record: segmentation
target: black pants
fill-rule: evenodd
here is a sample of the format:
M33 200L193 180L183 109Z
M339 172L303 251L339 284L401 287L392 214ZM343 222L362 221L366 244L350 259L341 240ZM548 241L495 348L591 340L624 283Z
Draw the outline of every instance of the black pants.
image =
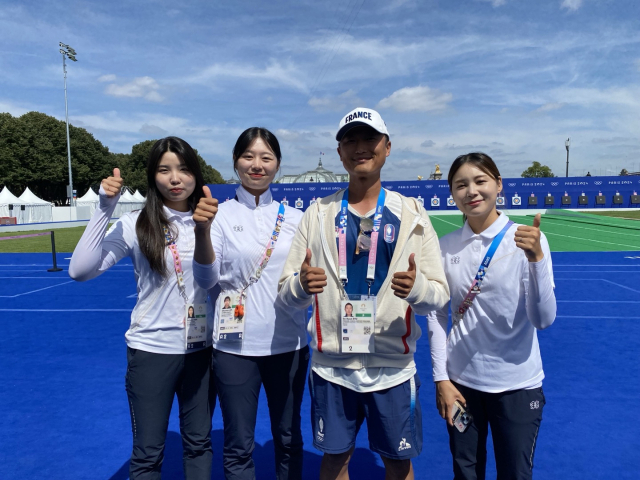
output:
M484 393L455 383L456 388L462 393L467 403L467 409L473 416L473 424L462 434L454 427L448 427L455 480L485 480L487 454L486 443L489 425L492 433L498 480L524 480L532 478L533 460L538 433L542 418L542 411L546 401L541 388L510 391L499 393Z
M277 480L294 479L302 479L303 445L300 413L309 359L309 348L305 347L301 350L280 354L256 357L236 355L213 350L213 366L224 424L224 441L223 460L225 479L234 479L251 480L255 479L255 468L252 456L254 445L255 429L260 388L264 385L268 403L275 453L276 475Z
M215 405L216 394L211 372L211 347L193 353L176 355L168 354L159 354L127 348L128 367L125 380L130 408L133 437L133 448L130 465L130 479L135 480L161 479L161 469L164 456L165 441L173 398L177 393L180 412L180 425L183 447L183 465L186 480L211 479L212 448L211 443L211 419Z

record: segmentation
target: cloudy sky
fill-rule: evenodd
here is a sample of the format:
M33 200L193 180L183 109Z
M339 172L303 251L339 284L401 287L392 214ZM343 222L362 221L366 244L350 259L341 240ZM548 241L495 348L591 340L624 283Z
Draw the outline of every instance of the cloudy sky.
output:
M64 120L63 76L59 40L77 49L79 62L68 65L69 121L90 131L113 152L129 152L134 143L175 134L188 140L226 179L232 175L230 152L239 133L251 126L265 126L276 133L283 147L283 173L297 173L316 167L320 151L326 167L341 172L334 136L341 116L358 105L378 109L388 125L393 149L383 174L389 180L413 179L432 172L438 163L445 174L456 155L481 150L493 156L505 177L518 176L534 159L550 166L556 175L564 175L566 158L565 139L571 137L570 174L616 174L623 168L640 171L640 2L633 0L461 0L189 1L135 0L47 2L28 0L2 0L0 7L0 110L17 116L34 109Z

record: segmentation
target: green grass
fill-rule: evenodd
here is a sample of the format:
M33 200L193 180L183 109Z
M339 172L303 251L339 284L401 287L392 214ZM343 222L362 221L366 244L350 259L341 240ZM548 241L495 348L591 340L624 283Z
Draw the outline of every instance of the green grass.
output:
M640 251L640 226L636 220L626 220L620 217L614 221L602 218L602 223L598 223L598 217L589 215L594 212L585 213L585 220L581 217L564 217L557 215L542 215L541 222L541 230L546 235L551 251ZM431 221L439 237L458 229L462 226L462 215L444 215L430 214ZM525 225L532 225L534 216L523 211L512 211L506 212L514 222ZM615 214L635 214L639 212L611 212ZM608 212L597 212L603 215Z
M32 253L51 252L51 239L49 235L36 237L6 240L0 241L0 253ZM73 252L74 249L86 227L73 227L71 228L53 229L55 237L56 252ZM39 230L37 231L11 232L6 232L0 233L0 237L26 235L35 233L48 232L52 230Z
M596 215L627 219L640 220L640 209L636 210L630 211L615 211L597 212L591 211L588 213Z
M547 236L552 251L595 251L640 250L640 235L637 231L638 225L635 221L640 220L640 209L632 211L618 211L588 212L588 214L611 217L622 219L628 219L630 230L603 225L582 225L556 218L552 220L542 217L541 229ZM0 253L35 253L51 251L51 242L49 236L0 241ZM63 253L72 253L86 227L72 227L74 228L55 229L56 251ZM438 215L434 213L429 216L439 238L457 229L462 226L462 215ZM532 225L533 215L527 215L524 211L516 217L515 212L511 211L511 218L518 223ZM0 233L0 238L6 236L15 236L33 233L46 232L51 230L41 230L39 231L13 232Z

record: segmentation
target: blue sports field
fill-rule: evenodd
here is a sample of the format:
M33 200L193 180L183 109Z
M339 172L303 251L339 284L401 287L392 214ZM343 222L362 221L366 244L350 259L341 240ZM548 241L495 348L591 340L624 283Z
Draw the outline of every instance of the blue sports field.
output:
M124 337L137 294L131 264L125 260L94 281L76 284L67 275L69 253L57 255L62 272L50 273L50 254L0 254L0 291L2 319L0 326L0 438L0 479L126 479L131 445L130 419L125 390L126 350ZM558 312L556 323L539 335L546 377L544 387L547 402L536 451L534 475L538 479L639 479L640 426L637 421L640 380L640 252L557 252L553 254ZM416 358L422 383L420 394L423 411L424 444L422 454L413 461L417 479L444 479L453 478L445 424L436 412L427 335L423 333ZM259 479L275 479L268 415L264 395L261 400L254 455ZM368 451L366 427L362 427L351 467L351 478L384 479L384 472L378 457ZM177 404L173 407L169 429L163 473L166 479L183 479ZM305 442L305 478L316 479L321 457L312 447L308 394L302 411ZM213 420L214 478L221 478L222 418L217 408ZM490 462L488 478L495 478L495 468Z

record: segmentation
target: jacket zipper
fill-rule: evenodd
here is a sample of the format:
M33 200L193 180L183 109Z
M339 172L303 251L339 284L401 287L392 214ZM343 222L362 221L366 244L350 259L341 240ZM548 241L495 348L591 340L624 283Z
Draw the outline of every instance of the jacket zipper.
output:
M326 213L319 210L318 214L319 220L321 226L320 230L321 240L325 257L327 258L329 266L331 267L334 274L338 280L338 284L341 290L342 300L347 298L346 292L343 286L335 265L326 237L324 229L324 221Z

